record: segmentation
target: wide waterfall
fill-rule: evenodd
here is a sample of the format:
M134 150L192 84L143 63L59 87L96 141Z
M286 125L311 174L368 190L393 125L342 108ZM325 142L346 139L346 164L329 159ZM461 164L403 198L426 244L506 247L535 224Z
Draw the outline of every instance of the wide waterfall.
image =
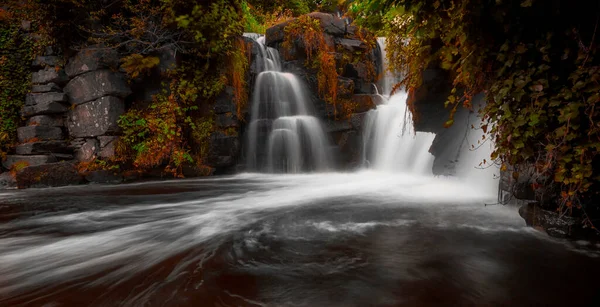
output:
M246 157L247 169L251 171L264 171L278 173L298 173L304 171L318 171L327 170L333 163L330 152L330 146L326 135L319 120L315 117L313 107L305 94L306 90L299 79L291 73L283 72L278 50L264 45L264 36L257 36L247 35L255 39L259 47L259 54L262 72L256 78L251 107L251 120L248 126L246 141Z

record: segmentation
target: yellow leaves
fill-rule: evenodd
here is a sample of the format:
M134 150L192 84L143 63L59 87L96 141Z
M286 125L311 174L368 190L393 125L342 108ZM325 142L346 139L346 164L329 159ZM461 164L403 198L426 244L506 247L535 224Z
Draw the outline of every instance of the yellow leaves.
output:
M122 59L121 69L122 67L131 78L137 78L140 74L147 73L153 68L159 64L161 60L157 57L151 56L145 56L138 54L132 54Z

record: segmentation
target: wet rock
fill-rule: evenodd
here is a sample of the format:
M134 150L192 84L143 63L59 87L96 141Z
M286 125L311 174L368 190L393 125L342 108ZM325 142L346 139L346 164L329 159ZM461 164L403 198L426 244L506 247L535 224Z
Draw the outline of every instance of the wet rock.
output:
M314 12L307 15L313 18L321 20L321 27L323 28L324 32L336 36L342 36L346 34L346 24L344 20L334 15L326 13L318 12Z
M56 162L57 161L55 157L51 155L8 155L2 164L6 169L10 169L16 163L21 161L26 162L28 166L36 166L48 163Z
M234 114L230 113L226 113L224 114L217 114L216 117L216 123L217 127L222 128L237 128L240 126L236 116Z
M70 153L71 151L68 147L67 141L59 140L60 141L55 141L35 142L20 144L16 146L16 153L19 155L33 155L37 154L58 153Z
M28 117L38 115L58 114L68 112L68 107L64 103L60 102L47 102L43 103L39 103L34 105L28 106L24 106L20 113L24 117Z
M74 164L67 162L60 162L56 163L52 163L34 166L30 166L25 168L16 174L16 180L19 189L28 188L55 187L80 184L83 182L83 178L78 172Z
M349 121L352 128L358 131L362 131L362 127L364 123L366 117L368 113L369 112L364 112L360 113L356 113L352 114Z
M355 89L354 86L354 82L351 78L338 77L338 93L337 91L338 98L344 99L348 99L352 97L354 93Z
M63 116L41 115L35 115L37 116L30 117L27 121L27 126L44 126L59 127L63 127L64 125L64 120Z
M2 172L4 173L0 173L0 189L6 189L18 187L17 186L16 180L14 176L8 172Z
M59 140L63 138L63 134L62 129L57 127L43 126L26 126L17 128L17 135L19 142L24 143L29 141L35 139L42 141L49 140Z
M210 167L220 168L233 166L237 161L238 155L239 157L240 145L239 138L236 136L229 136L221 132L216 132L211 135L210 140L209 153L207 163Z
M118 136L100 136L96 138L100 141L99 142L100 149L98 153L98 157L105 159L111 158L115 156L116 145L119 138Z
M357 167L361 159L362 151L362 139L359 132L353 130L342 133L337 142L339 148L340 158L344 165L347 165Z
M32 74L32 84L44 84L53 83L61 85L66 83L69 79L67 75L63 69L56 70L54 67L48 67Z
M31 91L33 93L38 93L55 92L59 92L62 90L61 89L57 84L53 83L48 83L50 84L37 85L33 85Z
M33 68L34 67L38 67L42 68L47 67L51 67L53 68L57 66L57 65L61 65L62 59L57 56L36 56L36 57L32 63Z
M347 131L352 129L352 127L348 121L344 120L337 120L339 121L331 120L327 120L329 121L325 121L325 125L324 130L329 133L344 131Z
M117 184L123 182L123 176L116 172L108 170L99 170L95 171L90 171L85 177L86 180L91 183L106 184Z
M108 96L83 104L77 106L68 113L68 128L71 137L91 137L119 132L118 119L124 112L124 105L122 100L116 97Z
M94 160L96 157L97 152L99 148L99 143L97 139L91 138L93 139L87 139L83 145L78 149L75 152L75 158L77 161L84 162L88 162Z
M440 69L426 69L423 74L423 82L421 86L414 91L408 99L412 100L414 108L416 114L413 118L416 130L426 132L439 133L445 129L444 124L447 120L449 116L449 109L444 108L444 104L452 88L452 80L448 73Z
M367 45L363 42L357 39L356 39L337 38L335 41L336 45L340 46L346 50L352 52L362 52L367 50Z
M226 86L224 90L217 97L213 109L215 114L221 114L231 112L236 112L236 106L234 102L234 88L230 86Z
M581 223L578 220L567 216L560 216L557 212L549 211L542 208L534 203L529 203L519 207L519 213L525 220L527 225L543 231L552 237L565 238L572 236L575 229Z
M45 93L37 93L27 94L25 104L27 106L31 106L39 104L49 104L53 102L67 102L67 97L64 93L50 92Z
M70 59L65 69L68 76L72 78L87 72L103 69L107 69L118 70L120 62L119 54L113 49L97 47L98 48L90 48L82 50L76 54L76 56Z
M378 105L383 103L383 99L380 95L366 94L357 94L352 96L352 102L356 103L354 111L356 113L363 113L375 108Z
M123 98L131 94L131 90L128 85L123 74L107 70L100 70L83 74L78 76L73 79L65 86L64 91L68 96L71 103L78 105L106 96L114 96Z

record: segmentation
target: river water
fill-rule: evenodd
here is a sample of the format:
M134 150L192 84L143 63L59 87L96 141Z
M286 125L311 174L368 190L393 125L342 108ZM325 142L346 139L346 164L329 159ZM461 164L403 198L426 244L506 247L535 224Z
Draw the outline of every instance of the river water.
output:
M108 186L99 185L0 192L0 306L592 306L600 301L600 259L595 247L586 242L566 242L552 239L526 226L514 207L492 205L496 198L458 180L422 176L363 171L354 173L283 175L245 174L234 176Z

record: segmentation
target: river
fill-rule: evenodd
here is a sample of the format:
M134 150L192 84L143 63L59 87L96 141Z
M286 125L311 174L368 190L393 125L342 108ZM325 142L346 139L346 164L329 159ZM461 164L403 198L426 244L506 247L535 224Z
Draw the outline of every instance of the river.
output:
M495 197L457 179L367 171L352 173L327 173L286 175L242 174L234 176L114 185L98 185L0 192L0 306L590 306L600 301L600 260L597 247L587 242L567 242L554 239L526 226L515 207L495 205Z

